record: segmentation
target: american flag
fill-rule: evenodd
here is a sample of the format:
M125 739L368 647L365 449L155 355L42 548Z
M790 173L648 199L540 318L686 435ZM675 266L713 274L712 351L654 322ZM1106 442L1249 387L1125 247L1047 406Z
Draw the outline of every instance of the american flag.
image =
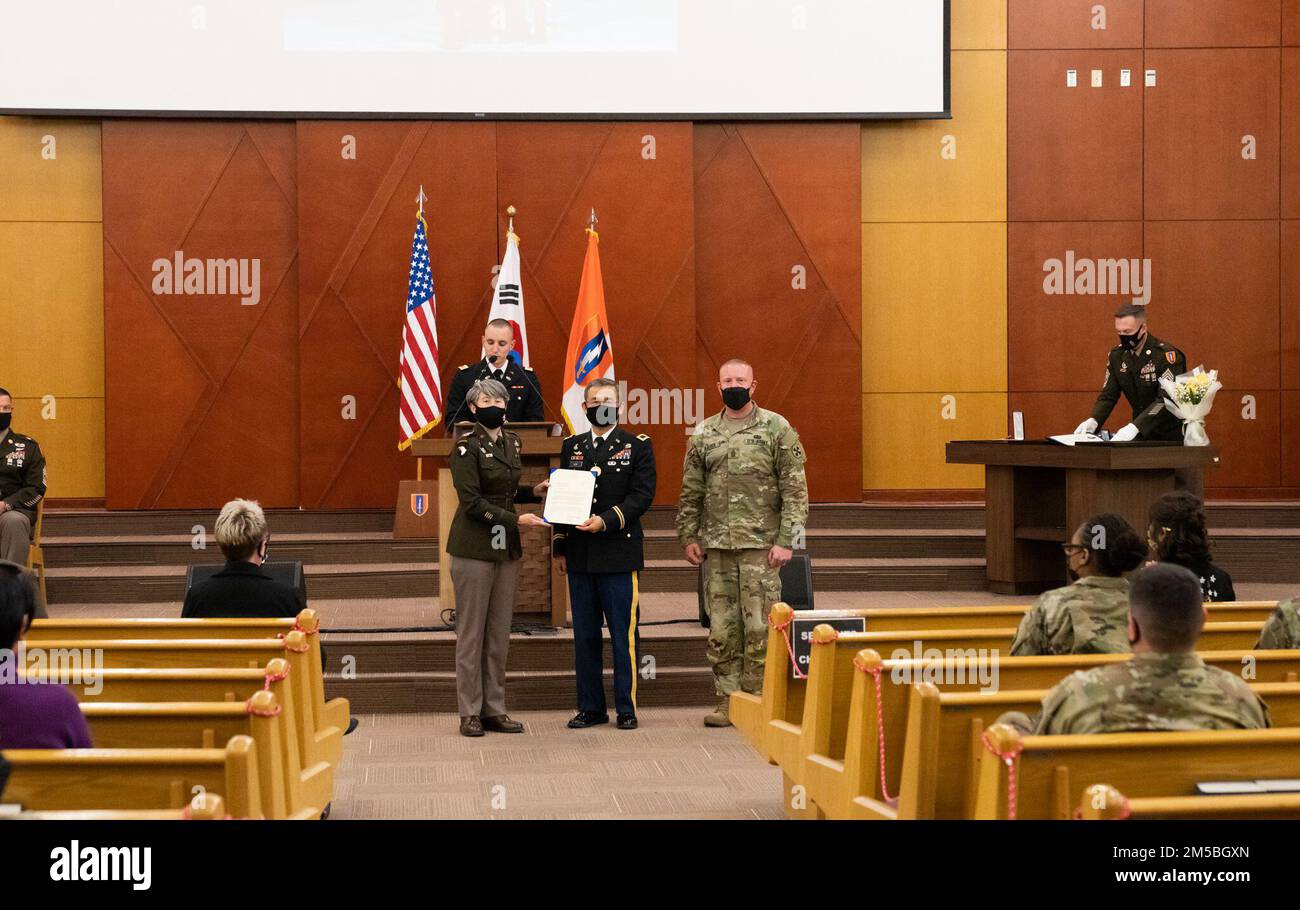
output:
M436 303L427 241L426 224L421 207L417 220L411 254L402 351L400 356L399 385L401 396L399 411L399 450L405 450L417 439L442 421L443 399L440 381L436 319Z

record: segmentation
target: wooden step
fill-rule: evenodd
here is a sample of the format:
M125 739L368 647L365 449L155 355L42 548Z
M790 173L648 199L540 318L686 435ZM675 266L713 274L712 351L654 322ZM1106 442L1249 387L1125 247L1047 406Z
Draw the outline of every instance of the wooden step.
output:
M343 697L349 699L352 714L383 713L458 712L454 671L433 672L362 675L350 680L328 674L325 683L326 698ZM707 668L673 668L660 669L654 679L638 679L637 706L653 707L676 706L711 706L717 703L712 672ZM505 688L508 711L576 709L576 686L573 670L508 672ZM606 695L612 722L614 707L611 669L605 672Z

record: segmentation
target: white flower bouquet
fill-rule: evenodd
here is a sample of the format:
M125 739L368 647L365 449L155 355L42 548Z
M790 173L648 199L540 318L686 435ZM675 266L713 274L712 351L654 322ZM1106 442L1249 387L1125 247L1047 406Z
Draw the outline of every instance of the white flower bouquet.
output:
M1205 419L1210 413L1215 395L1221 387L1216 370L1205 372L1201 366L1197 366L1191 372L1183 374L1173 379L1163 378L1159 380L1166 397L1164 401L1165 408L1176 417L1183 421L1184 435L1184 445L1203 446L1210 444L1205 428Z

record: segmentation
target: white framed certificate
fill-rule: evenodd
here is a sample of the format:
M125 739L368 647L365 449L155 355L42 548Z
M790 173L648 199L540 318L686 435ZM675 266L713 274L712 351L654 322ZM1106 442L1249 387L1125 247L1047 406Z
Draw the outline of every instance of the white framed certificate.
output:
M591 516L595 490L596 475L589 470L557 469L549 474L550 481L543 508L543 518L551 524L574 525L582 524Z

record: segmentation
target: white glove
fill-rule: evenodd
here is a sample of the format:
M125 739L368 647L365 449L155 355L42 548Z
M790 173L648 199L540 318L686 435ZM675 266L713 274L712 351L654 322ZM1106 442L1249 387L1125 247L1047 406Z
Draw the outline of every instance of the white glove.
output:
M1077 427L1074 432L1075 435L1088 434L1094 434L1098 427L1098 422L1092 418L1088 418Z
M1135 424L1129 423L1116 432L1111 438L1111 441L1118 442L1130 441L1137 438L1139 431Z

